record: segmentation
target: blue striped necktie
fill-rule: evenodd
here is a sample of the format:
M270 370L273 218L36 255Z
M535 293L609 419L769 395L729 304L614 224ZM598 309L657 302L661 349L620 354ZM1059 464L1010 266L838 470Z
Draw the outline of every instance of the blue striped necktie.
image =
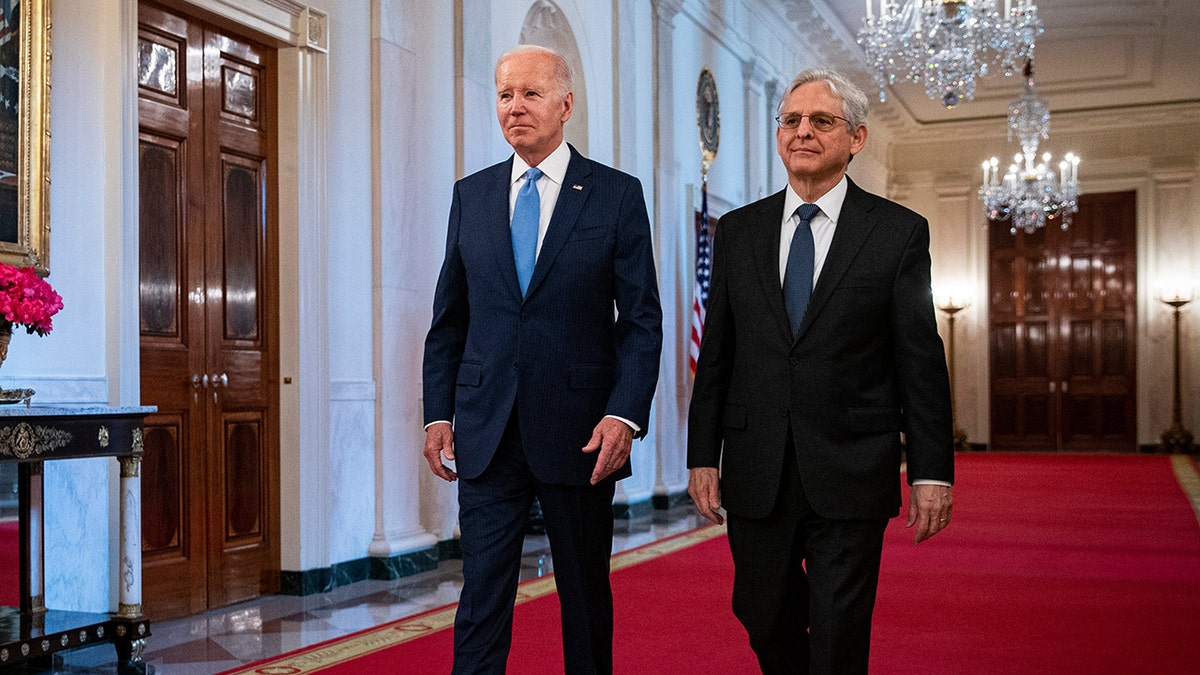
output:
M515 204L511 224L511 237L518 279L522 296L525 296L533 271L535 263L540 214L540 197L537 187L537 181L544 173L535 167L527 170L525 174L525 182L519 190Z
M811 226L811 220L820 210L816 204L802 204L794 211L799 220L790 247L786 265L783 286L785 304L793 337L797 336L807 308L812 289L815 259L815 246Z

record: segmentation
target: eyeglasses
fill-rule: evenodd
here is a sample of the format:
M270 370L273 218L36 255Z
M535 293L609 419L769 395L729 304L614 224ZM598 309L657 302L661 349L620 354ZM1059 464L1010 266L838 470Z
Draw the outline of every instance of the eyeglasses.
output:
M810 126L817 132L829 132L837 126L836 120L841 120L846 123L849 129L850 123L848 119L828 113L819 112L810 114L784 113L775 117L780 129L793 130L799 127L803 118L808 117Z

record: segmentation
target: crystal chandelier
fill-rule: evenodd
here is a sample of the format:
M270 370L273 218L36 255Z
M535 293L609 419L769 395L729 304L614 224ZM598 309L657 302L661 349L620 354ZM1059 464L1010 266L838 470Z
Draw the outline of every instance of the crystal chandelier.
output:
M924 85L928 97L950 108L974 97L976 78L988 75L990 64L998 63L1006 76L1012 75L1018 62L1032 57L1035 38L1044 31L1032 0L879 0L878 16L874 10L875 0L867 0L864 26L858 33L857 41L872 63L874 77L880 88L880 101L886 100L886 87L901 79Z
M983 183L979 193L983 202L985 215L991 220L1012 222L1010 230L1014 235L1019 228L1029 233L1046 226L1047 220L1058 218L1064 231L1071 224L1071 214L1078 211L1078 177L1079 157L1069 152L1059 164L1057 176L1049 167L1051 155L1046 153L1037 161L1039 139L1048 139L1050 114L1049 106L1035 94L1032 61L1027 61L1025 68L1024 92L1009 104L1008 137L1010 141L1016 136L1022 148L1002 178L996 157L983 162Z

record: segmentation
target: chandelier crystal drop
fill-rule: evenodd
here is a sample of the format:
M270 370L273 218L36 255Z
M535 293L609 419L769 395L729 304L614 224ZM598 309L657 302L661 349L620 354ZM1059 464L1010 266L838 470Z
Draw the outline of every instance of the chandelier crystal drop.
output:
M1048 138L1050 115L1049 105L1035 95L1032 62L1028 61L1025 67L1025 83L1023 93L1009 104L1008 139L1017 138L1022 149L1002 177L999 171L999 162L995 157L983 162L983 183L979 191L986 218L997 221L1010 221L1010 232L1015 234L1019 229L1029 233L1046 226L1048 220L1059 219L1063 230L1069 228L1072 214L1078 211L1078 169L1081 158L1068 152L1058 166L1058 174L1049 168L1051 155L1045 152L1038 162L1037 155L1039 140Z
M880 101L886 101L886 87L898 81L909 81L924 86L929 97L949 109L974 96L977 78L986 76L991 66L998 65L1005 76L1011 76L1021 61L1032 58L1036 37L1044 31L1032 0L878 0L878 12L873 8L877 0L866 0L866 17L856 39L873 65L873 75L880 89Z

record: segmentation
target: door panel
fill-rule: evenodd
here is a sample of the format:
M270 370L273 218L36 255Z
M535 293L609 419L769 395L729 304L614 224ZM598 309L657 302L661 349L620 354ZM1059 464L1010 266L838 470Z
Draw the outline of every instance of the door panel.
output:
M159 406L159 412L148 420L143 501L145 613L161 619L193 613L278 591L278 448L275 326L277 313L273 215L269 123L273 115L273 52L150 4L139 8L139 124L141 141L141 306L143 403Z
M193 234L204 231L195 207L203 200L202 114L188 106L202 101L202 87L195 81L203 74L199 57L188 45L203 37L201 29L169 14L143 6L139 19L139 141L141 388L142 403L157 406L159 412L146 418L144 442L142 518L144 612L151 617L170 617L193 614L207 608L205 582L207 572L204 475L204 404L191 381L192 374L203 372L205 344L203 294L203 238Z
M263 230L261 197L264 189L261 178L261 161L253 161L248 164L226 157L224 161L223 196L223 256L224 340L257 342L259 336L262 265L262 243L260 239Z
M271 300L274 296L272 262L266 253L275 247L267 209L269 138L264 124L273 84L270 51L210 31L205 43L206 98L216 103L208 109L208 154L217 164L209 184L208 237L210 287L218 288L220 314L209 313L210 362L219 379L217 411L220 419L209 476L212 493L209 534L210 567L209 588L210 606L226 605L278 589L278 538L273 495L267 488L278 481L274 468L278 435L273 423L274 360Z
M1136 450L1134 365L1135 287L1135 194L1128 192L1083 196L1072 226L1065 231L1053 224L1037 232L1010 234L1007 227L993 223L990 228L991 257L989 282L992 448L1001 450L1130 451Z
M179 337L184 323L181 313L187 307L181 303L182 270L180 232L180 196L177 189L182 179L182 145L172 139L147 137L141 140L139 174L141 200L140 269L140 326L142 335L170 339Z
M1049 371L1055 336L1051 329L1049 281L1055 260L1043 254L1045 232L1009 234L1009 228L993 224L990 229L992 253L989 278L990 348L992 367L992 446L1002 445L1010 449L1040 449L1056 443L1057 411L1049 394Z
M1062 318L1062 330L1073 340L1072 349L1061 370L1062 381L1060 386L1064 415L1070 423L1064 425L1061 449L1068 451L1136 451L1135 361L1136 287L1134 244L1136 217L1134 192L1090 195L1081 201L1076 220L1080 225L1063 233L1071 262L1067 309Z
M144 430L145 455L142 464L143 512L156 515L154 519L143 522L143 545L146 551L177 555L185 538L185 524L182 520L184 498L181 488L187 484L183 468L183 459L186 454L183 431L187 426L185 419L160 414L157 424Z

